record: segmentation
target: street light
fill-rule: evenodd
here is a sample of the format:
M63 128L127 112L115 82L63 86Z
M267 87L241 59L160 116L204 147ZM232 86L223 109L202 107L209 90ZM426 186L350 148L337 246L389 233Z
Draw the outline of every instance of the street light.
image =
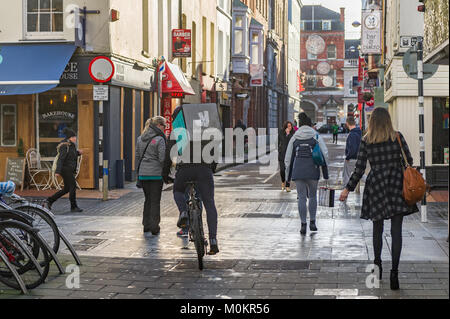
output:
M353 27L358 28L362 25L361 24L359 21L354 21L352 24Z

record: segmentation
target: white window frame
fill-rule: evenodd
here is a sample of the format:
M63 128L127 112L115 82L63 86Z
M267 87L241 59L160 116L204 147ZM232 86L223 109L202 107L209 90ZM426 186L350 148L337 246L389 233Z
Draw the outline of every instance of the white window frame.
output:
M332 21L330 20L322 20L322 31L331 31L332 27ZM324 26L328 23L329 25L329 29L327 28L326 30Z
M0 107L0 131L1 129L0 136L0 146L3 147L17 147L17 123L17 104L1 104ZM15 141L14 145L4 145L3 142L3 108L6 106L12 106L14 107L15 123L15 127L14 125L15 131Z
M233 35L232 48L233 56L247 56L248 54L248 46L249 48L248 41L248 29L247 16L244 14L239 14L235 13L234 15L233 13ZM243 52L237 53L236 52L236 36L235 38L236 31L241 31L242 33L242 46ZM242 27L237 27L236 24L237 18L242 18Z
M250 63L253 64L264 64L263 57L263 32L261 29L257 29L251 28L250 31L250 42L249 46L250 58L251 59ZM254 63L253 58L253 48L254 44L258 46L258 62L260 63ZM253 36L254 33L258 33L258 39L256 42L252 42Z
M336 60L337 58L337 46L335 44L331 44L327 46L327 59L330 60ZM334 57L332 58L329 57L329 48L332 46L334 46Z
M27 8L28 0L22 0L23 2L23 33L25 38L28 39L38 38L63 39L64 37L64 23L65 19L64 4L65 1L63 0L63 9L62 13L63 15L63 31L59 31L49 32L48 31L42 32L29 32L28 29L28 13ZM40 5L40 1L38 1L38 5ZM52 18L52 16L50 13L50 17Z

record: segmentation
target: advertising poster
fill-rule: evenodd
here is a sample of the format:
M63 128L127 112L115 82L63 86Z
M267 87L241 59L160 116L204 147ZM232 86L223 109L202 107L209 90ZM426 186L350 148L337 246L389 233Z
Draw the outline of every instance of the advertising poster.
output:
M172 37L173 42L172 47L172 54L174 58L186 58L191 57L191 30L185 29L176 29L174 30L173 31Z
M381 35L382 19L381 11L377 10L371 12L363 12L362 21L362 54L382 54Z

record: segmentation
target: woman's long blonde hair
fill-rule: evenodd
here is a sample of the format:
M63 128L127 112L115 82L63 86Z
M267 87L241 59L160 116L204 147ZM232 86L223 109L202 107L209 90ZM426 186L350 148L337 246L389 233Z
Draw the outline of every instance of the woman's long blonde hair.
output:
M151 125L155 125L153 126L160 125L166 125L166 121L164 117L158 116L155 117L147 120L147 121L144 128L143 134L147 133L150 128Z
M370 118L369 123L367 134L364 136L366 143L371 144L376 144L386 142L390 140L393 142L397 139L397 132L394 130L390 114L386 109L382 108L376 108L373 112Z

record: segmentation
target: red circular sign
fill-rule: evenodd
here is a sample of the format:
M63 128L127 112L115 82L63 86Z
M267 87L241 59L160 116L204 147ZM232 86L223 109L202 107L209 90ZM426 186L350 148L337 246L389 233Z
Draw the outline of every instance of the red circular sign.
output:
M367 106L372 107L375 105L375 101L373 97L371 100L366 103Z
M115 68L114 64L110 58L104 56L100 56L92 60L89 66L89 73L92 79L97 82L101 83L105 83L110 81L113 77L115 73Z

